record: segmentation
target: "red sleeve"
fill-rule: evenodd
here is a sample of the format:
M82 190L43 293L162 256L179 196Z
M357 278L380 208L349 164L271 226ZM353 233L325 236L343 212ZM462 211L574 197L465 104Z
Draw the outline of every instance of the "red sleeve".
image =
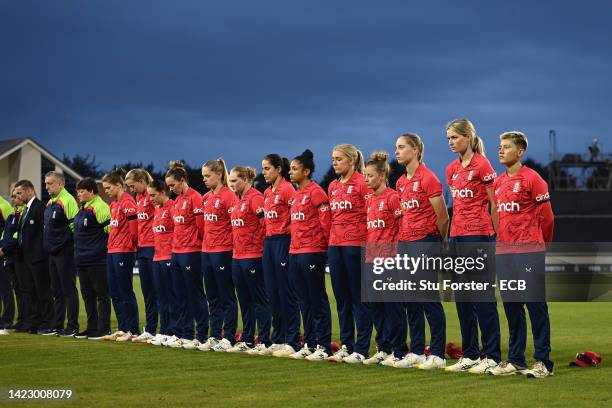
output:
M282 196L285 203L289 204L295 193L295 189L293 189L291 184L289 184L283 189L282 194Z
M479 168L479 180L484 184L488 186L486 187L492 186L497 176L496 172L492 167L490 163L487 159L483 157L481 166Z
M427 176L423 178L423 183L422 188L428 198L436 197L442 194L442 184L433 172L430 172Z
M447 166L445 174L446 176L446 182L449 187L451 185L451 181L453 170L453 162Z
M318 213L319 221L323 230L325 241L329 241L329 235L331 227L331 213L328 198L325 193L322 189L314 189L311 194L311 202L317 209Z
M121 205L123 211L126 216L130 233L132 235L132 239L136 244L138 241L138 228L137 207L135 203L131 200L124 200Z
M250 203L251 211L256 214L259 214L263 212L264 200L263 195L259 194L255 194L252 199Z
M532 195L537 207L537 215L541 231L545 242L552 242L554 227L554 215L550 201L550 196L546 182L540 177L538 176L533 178L533 183L531 191Z
M190 199L191 201L191 205L193 210L193 214L195 215L196 226L198 230L198 235L201 240L204 236L204 227L205 225L203 216L203 197L198 194L193 194Z
M388 205L389 205L389 209L392 210L396 218L401 218L402 215L399 194L395 193L390 195Z
M314 188L311 194L311 202L315 207L319 207L321 205L325 203L329 203L329 202L328 198L323 190L318 188Z

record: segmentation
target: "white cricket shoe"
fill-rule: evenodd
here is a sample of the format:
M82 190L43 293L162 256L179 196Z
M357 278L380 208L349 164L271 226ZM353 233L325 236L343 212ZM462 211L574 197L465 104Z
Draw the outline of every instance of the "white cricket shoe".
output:
M353 353L343 359L343 362L349 364L362 364L365 359L365 358L362 354L355 352L353 352Z
M461 357L456 363L445 368L445 371L450 372L465 372L479 365L481 360L477 359L472 360L472 359L465 357Z
M198 348L201 344L199 340L195 339L194 339L184 344L182 348L188 350L197 350Z
M479 363L468 370L469 373L476 374L482 374L486 373L487 370L493 368L497 366L497 363L493 360L486 358L482 358Z
M382 363L388 356L388 354L383 351L379 351L371 357L363 361L363 364L368 365L378 365Z
M346 346L342 345L341 347L335 354L328 358L328 361L333 362L343 362L344 358L349 356L348 350Z
M226 352L239 353L243 353L248 351L252 349L250 348L246 342L237 342L234 346L229 349L226 350Z
M486 371L489 375L500 376L505 376L509 375L522 374L526 369L526 367L516 366L511 363L507 361L503 361L494 367Z
M134 342L141 343L145 343L154 338L155 337L151 334L145 331L143 331L140 335L132 338L131 341Z
M169 337L161 344L164 346L168 347L180 338L176 337L178 336L173 335Z
M220 341L213 337L209 337L206 342L203 343L198 346L198 350L203 351L209 351L220 342Z
M155 346L159 346L161 345L171 337L166 335L160 334L156 334L153 338L148 341L148 343Z
M264 343L259 343L252 348L244 352L245 354L250 355L263 355L264 353L267 349Z
M399 368L414 368L420 364L424 363L426 359L425 355L418 355L413 353L409 353L403 358L399 361L395 362L394 367Z
M322 361L327 360L329 356L328 355L323 347L319 346L318 345L314 352L306 357L305 360L310 361Z
M269 356L273 355L273 353L281 349L284 345L282 344L272 344L261 352L260 351L260 355L264 355Z
M8 330L4 329L0 329L0 335L3 336L9 335L9 334Z
M446 366L446 360L434 355L429 355L424 363L418 365L417 368L420 369L426 370L439 369L444 369Z
M401 360L401 359L397 357L392 353L391 352L380 364L380 365L390 367L395 367L395 364Z
M289 359L302 360L304 359L311 354L312 354L312 352L308 347L307 343L305 343L303 347L301 349L294 353L288 356Z
M551 376L553 376L553 372L550 372L546 367L543 362L539 361L537 362L536 362L532 368L523 372L527 377L528 378L543 378Z
M272 356L277 357L287 357L297 352L295 350L291 345L285 344L280 348L272 353Z
M216 344L216 345L211 348L211 351L220 352L225 352L225 351L230 349L233 347L231 343L228 339L224 338L223 339Z
M192 341L193 340L178 338L180 339L178 339L169 345L169 347L174 348L183 348L184 345Z

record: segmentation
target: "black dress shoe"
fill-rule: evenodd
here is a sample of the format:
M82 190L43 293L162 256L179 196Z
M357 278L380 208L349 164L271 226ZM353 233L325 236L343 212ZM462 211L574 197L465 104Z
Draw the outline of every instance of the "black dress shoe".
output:
M78 333L78 331L76 330L72 330L66 329L58 332L57 335L61 337L75 337Z
M55 329L41 329L36 332L40 335L46 336L50 336L55 335L59 332Z
M74 335L75 338L78 339L87 339L91 333L90 331L86 330L81 332L80 332Z

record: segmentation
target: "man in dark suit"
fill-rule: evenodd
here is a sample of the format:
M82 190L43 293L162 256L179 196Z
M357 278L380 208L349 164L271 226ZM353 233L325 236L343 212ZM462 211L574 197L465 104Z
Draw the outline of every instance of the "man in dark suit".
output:
M19 225L18 244L18 257L24 263L18 274L18 280L20 284L29 295L30 309L27 322L30 333L36 333L44 335L55 335L57 331L51 328L53 316L53 303L48 266L48 257L43 248L43 235L45 206L36 196L33 184L28 180L20 180L15 184L14 192L18 199L25 204Z

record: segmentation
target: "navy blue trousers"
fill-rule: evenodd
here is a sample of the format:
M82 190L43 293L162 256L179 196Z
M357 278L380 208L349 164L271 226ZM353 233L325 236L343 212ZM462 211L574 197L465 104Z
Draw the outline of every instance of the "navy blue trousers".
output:
M149 333L153 334L157 333L159 313L159 307L155 285L155 279L153 265L154 247L139 247L137 253L136 257L138 264L139 276L144 300L145 308L146 323L145 330Z
M254 343L255 331L258 333L259 343L269 346L270 344L271 313L265 287L262 262L261 258L251 258L247 259L233 259L232 270L232 277L239 303L242 318L243 330L241 336L241 341L252 344Z
M302 310L308 310L307 314L303 313L305 319L304 324L304 341L308 346L312 348L316 345L324 348L329 355L331 352L331 314L329 301L326 290L325 279L325 273L326 253L304 253L290 255L290 272L292 282L302 306Z
M369 355L369 348L372 331L372 320L366 304L361 302L361 248L356 246L330 246L328 250L328 257L333 291L336 299L339 319L341 344L346 345L349 352L356 352L366 357ZM355 327L358 331L355 337Z
M171 260L163 260L159 261L155 261L153 266L159 314L159 330L160 334L171 335L175 334L177 325L181 316L177 320L177 314L175 310L177 302L176 300L177 296L174 289L173 278L173 274L179 274L180 272L174 265L173 267Z
M542 361L549 371L552 372L554 364L550 359L551 346L550 335L550 322L547 305L545 301L532 302L508 301L504 297L503 291L502 298L509 329L509 363L526 367L525 353L527 340L527 330L525 306L529 314L534 345L534 360ZM497 254L496 259L496 266L499 279L509 279L526 278L521 275L527 266L534 275L538 275L544 280L545 262L545 252L534 252L534 253L512 254Z
M179 279L173 279L173 286L176 292L176 306L175 319L178 321L175 336L190 340L195 338L202 342L208 338L209 320L209 311L206 296L204 292L201 263L201 257L200 252L193 252L189 253L172 253L172 264L176 269L172 275Z
M237 325L238 309L234 285L232 278L232 251L227 251L223 252L203 252L201 256L204 279L210 314L210 336L218 339L225 338L234 344Z
M295 286L291 283L289 268L289 255L290 235L267 236L264 242L263 266L264 270L264 280L272 314L272 330L271 341L275 344L288 344L296 350L300 349L300 306ZM307 316L303 321L308 322L308 311L303 309L303 314Z
M136 334L140 333L139 328L139 322L138 307L135 295L133 289L133 269L135 262L135 253L109 253L107 261L107 271L108 287L118 323L119 330Z
M12 276L14 275L14 264L5 259L0 259L0 328L11 327L15 316L15 301Z
M76 286L76 279L77 273L74 258L74 246L71 241L56 253L49 255L49 272L51 285L53 294L54 314L54 320L51 326L60 331L64 329L64 322L67 316L66 330L70 330L79 331L79 325L78 321L79 313L79 305L78 292Z

